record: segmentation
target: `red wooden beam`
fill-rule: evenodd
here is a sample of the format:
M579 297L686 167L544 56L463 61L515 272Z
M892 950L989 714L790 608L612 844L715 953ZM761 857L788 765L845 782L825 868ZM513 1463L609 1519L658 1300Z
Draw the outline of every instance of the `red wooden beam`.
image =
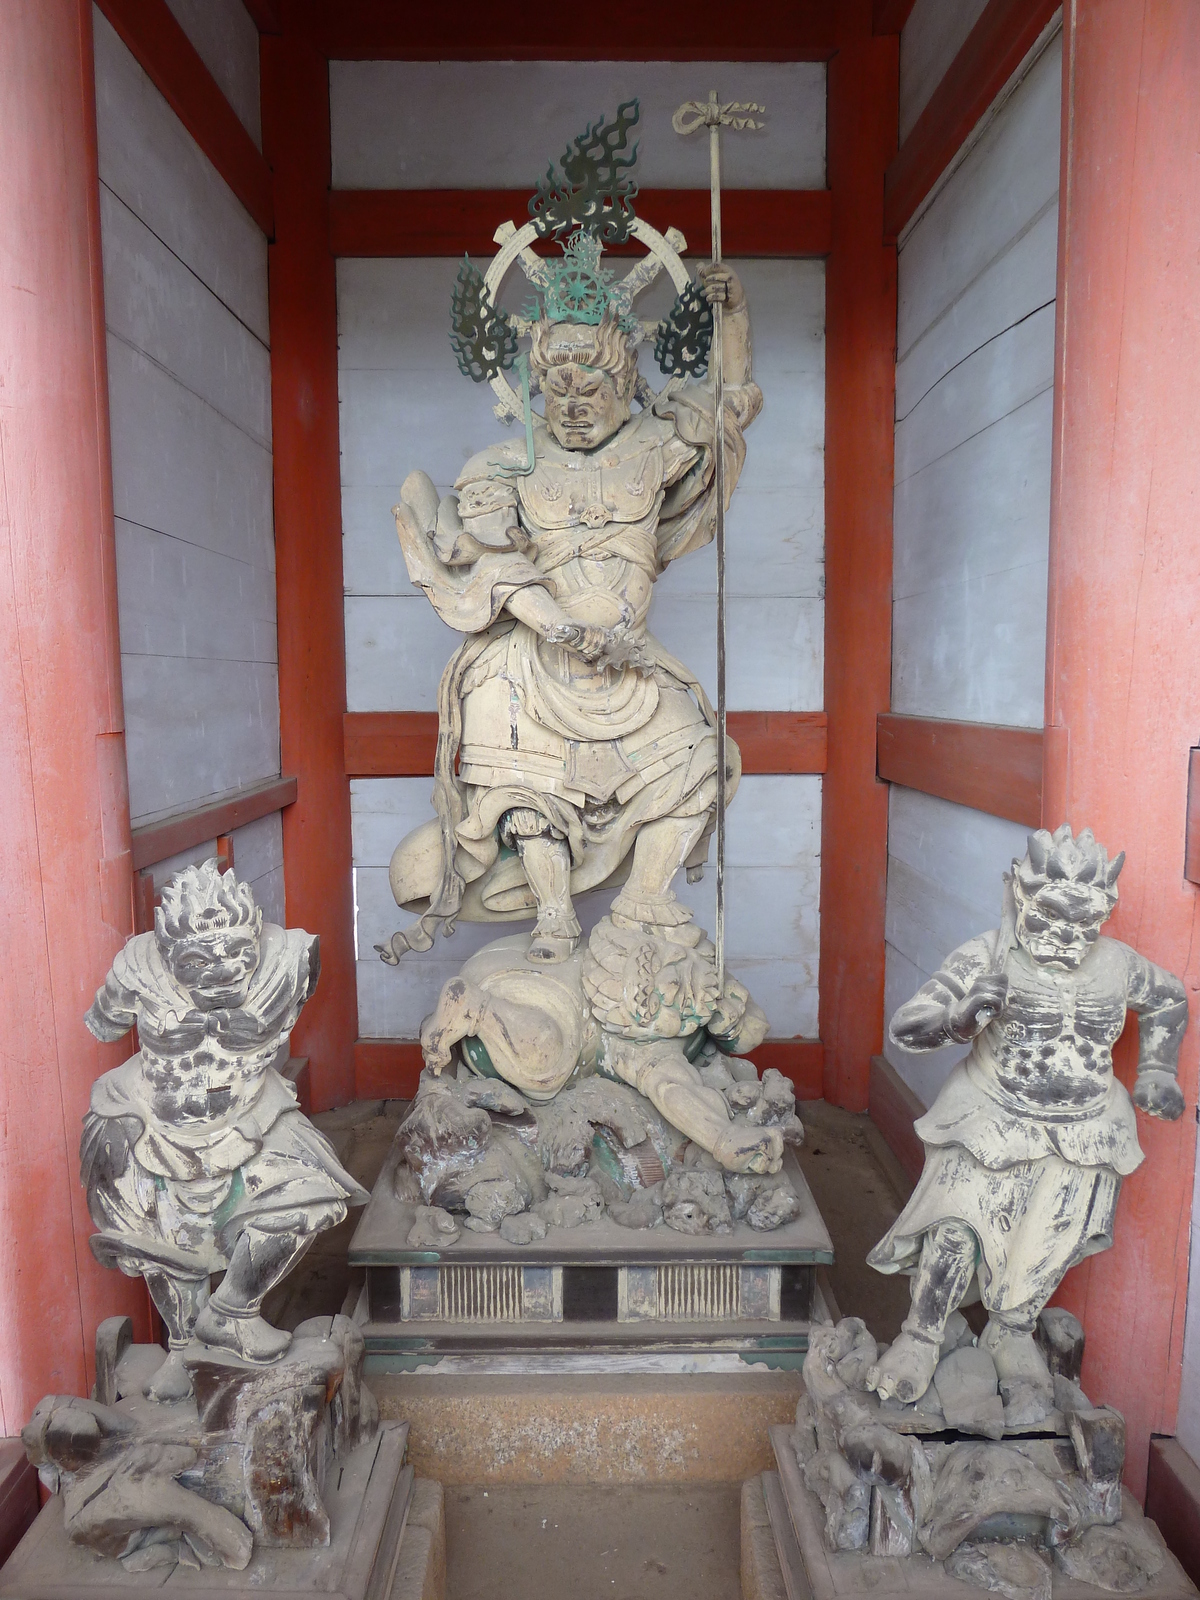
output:
M1060 0L990 0L887 171L885 181L884 226L886 238L896 239L1056 12Z
M243 0L244 5L260 34L277 35L282 33L282 24L276 0Z
M335 264L327 249L326 196L330 179L328 65L306 39L287 33L260 39L264 146L275 170L276 232L269 256L274 491L281 757L284 767L298 778L297 801L282 814L287 923L321 936L321 979L292 1036L293 1052L309 1057L314 1107L322 1111L354 1097L353 1047L358 1031L354 953L350 800L342 749L346 682L343 597Z
M437 737L437 714L432 712L349 712L344 715L344 770L348 777L432 776ZM729 712L728 731L740 747L744 774L820 774L826 770L827 721L824 712Z
M271 169L164 0L98 0L100 9L239 201L269 238L274 229Z
M650 7L633 0L613 0L603 14L603 30L598 35L595 13L546 0L526 0L518 7L499 8L482 0L461 0L453 7L398 6L394 0L293 0L288 19L308 31L315 45L330 59L470 60L594 60L759 61L826 60L832 55L837 43L837 0L787 0L732 9L721 0L660 0Z
M878 776L882 779L1036 829L1042 823L1043 730L916 717L885 713L878 717Z
M529 190L333 190L329 196L329 249L337 257L388 257L489 255L495 252L493 233L499 223L509 218L519 225L528 218ZM728 190L722 196L724 247L729 256L810 257L828 254L833 203L829 190ZM710 224L708 190L641 190L638 199L638 213L661 231L673 225L682 231L695 251L706 250ZM638 254L643 248L633 240L611 253Z
M880 1055L872 1059L870 1071L868 1111L870 1117L913 1185L919 1180L923 1169L925 1153L923 1143L914 1130L914 1122L928 1110L887 1059Z
M878 37L891 34L900 35L916 0L873 0L872 32Z
M246 787L207 803L132 829L133 867L135 871L154 864L293 804L297 795L297 779L293 776L284 776Z
M829 749L822 810L820 970L820 1035L825 1047L825 1099L853 1110L866 1110L870 1058L881 1050L884 1006L884 917L887 864L887 789L876 777L876 716L889 706L891 670L892 530L896 308L896 253L882 238L883 172L896 147L899 41L872 36L872 0L842 0L842 45L829 67L828 158L833 204L832 244L827 277L826 358L826 517L825 706L829 720Z

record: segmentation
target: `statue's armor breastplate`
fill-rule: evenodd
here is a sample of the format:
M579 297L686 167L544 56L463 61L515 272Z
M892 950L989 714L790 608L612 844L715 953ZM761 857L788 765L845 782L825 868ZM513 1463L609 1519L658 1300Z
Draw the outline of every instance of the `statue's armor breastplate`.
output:
M545 430L539 430L537 462L533 473L517 480L523 518L530 532L575 528L594 531L609 523L630 524L656 520L662 497L665 472L660 429L632 423L595 451L569 451L558 445Z
M1124 1027L1126 1012L1125 972L1119 958L1106 943L1093 950L1075 973L1039 966L1019 950L1009 957L1005 970L1010 984L1003 1017L985 1029L971 1060L974 1069L992 1077L1002 1096L1043 1114L1081 1115L1104 1104L1112 1081L1112 1047Z
M275 1032L257 1039L245 1038L245 1014L223 1011L208 1013L195 1011L178 1025L157 1033L146 1026L147 1019L139 1018L142 1068L153 1110L165 1122L176 1127L193 1121L211 1126L215 1136L253 1106L259 1095L266 1069L286 1054L288 1036ZM230 1023L235 1017L243 1026L230 1038Z

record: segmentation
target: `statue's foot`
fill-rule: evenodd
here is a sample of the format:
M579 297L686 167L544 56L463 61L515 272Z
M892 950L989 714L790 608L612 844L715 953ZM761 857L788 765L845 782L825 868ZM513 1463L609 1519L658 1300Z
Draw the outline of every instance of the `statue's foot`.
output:
M904 1405L920 1400L929 1387L940 1358L941 1342L927 1340L904 1330L881 1358L867 1373L867 1387L877 1393L881 1399L895 1399Z
M763 1175L777 1172L782 1165L783 1139L778 1129L757 1127L741 1123L731 1123L717 1135L712 1151L713 1156L727 1171Z
M1026 1383L1053 1401L1053 1378L1031 1331L1012 1329L990 1318L979 1340L979 1344L991 1357L996 1368L998 1378L1002 1384Z
M291 1345L291 1334L273 1327L259 1315L227 1312L210 1300L200 1313L195 1324L195 1336L204 1343L231 1351L246 1361L255 1364L269 1364L279 1359Z
M162 1403L167 1403L186 1399L192 1394L192 1378L184 1364L181 1350L171 1349L165 1359L142 1389L145 1398Z
M546 964L557 964L566 961L574 952L578 945L581 933L580 925L572 912L565 912L557 908L549 907L540 912L532 935L528 956L530 962Z

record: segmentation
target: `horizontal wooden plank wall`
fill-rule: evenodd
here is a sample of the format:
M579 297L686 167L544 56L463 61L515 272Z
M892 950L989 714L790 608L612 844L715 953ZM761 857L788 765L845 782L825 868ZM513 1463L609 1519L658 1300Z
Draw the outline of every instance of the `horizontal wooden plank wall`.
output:
M729 8L718 0L662 0L650 7L633 0L614 0L605 11L602 44L598 45L594 13L567 9L549 0L525 0L521 6L502 11L479 0L461 0L456 7L401 7L391 0L292 0L288 23L305 29L318 49L329 59L474 60L593 60L600 48L606 60L826 61L837 48L837 0L792 0L786 5L743 6L732 25Z
M356 1095L358 1099L409 1099L415 1095L423 1063L420 1045L417 1041L396 1039L358 1039L354 1050ZM796 1038L767 1040L749 1055L761 1072L773 1068L792 1080L798 1100L822 1098L824 1049L818 1040Z
M884 226L886 239L898 237L1058 9L1059 0L991 0L888 168L885 177Z
M256 820L282 810L296 801L298 786L295 776L283 776L243 788L233 793L132 830L133 866L135 871L157 863Z
M1200 1467L1174 1437L1155 1437L1150 1440L1145 1506L1146 1515L1156 1522L1165 1541L1194 1583L1200 1584Z
M271 169L164 0L98 0L100 9L218 172L268 238L275 231Z
M454 256L464 253L492 254L496 218L507 216L519 224L527 218L528 190L412 190L333 190L329 196L329 233L331 254L340 257ZM729 257L814 257L828 254L833 200L828 190L726 190L722 198L723 245ZM645 189L638 196L638 214L658 229L680 228L694 251L707 250L710 224L708 191L688 189ZM608 252L615 255L640 253L643 248L633 240Z
M1043 749L1043 732L1038 729L1018 728L884 713L877 718L878 775L881 779L1034 828L1041 826Z
M345 772L350 777L433 776L438 720L436 712L408 712L349 712L344 715ZM797 775L822 774L826 770L827 718L824 712L741 711L728 713L728 731L740 748L743 774Z

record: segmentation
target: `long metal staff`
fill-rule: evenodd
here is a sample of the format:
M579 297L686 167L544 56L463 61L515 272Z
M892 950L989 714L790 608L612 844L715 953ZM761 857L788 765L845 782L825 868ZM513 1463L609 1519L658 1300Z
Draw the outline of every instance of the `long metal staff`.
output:
M717 619L717 737L716 888L715 950L718 987L723 993L725 954L725 872L727 791L726 768L726 646L725 437L723 359L723 302L713 304L713 333L709 362L713 385L715 432L714 488L716 505ZM722 262L721 207L720 131L723 126L737 129L762 127L749 114L766 110L756 103L720 105L715 88L706 102L687 102L673 114L673 129L684 136L702 127L709 128L711 211L711 256L714 266Z

